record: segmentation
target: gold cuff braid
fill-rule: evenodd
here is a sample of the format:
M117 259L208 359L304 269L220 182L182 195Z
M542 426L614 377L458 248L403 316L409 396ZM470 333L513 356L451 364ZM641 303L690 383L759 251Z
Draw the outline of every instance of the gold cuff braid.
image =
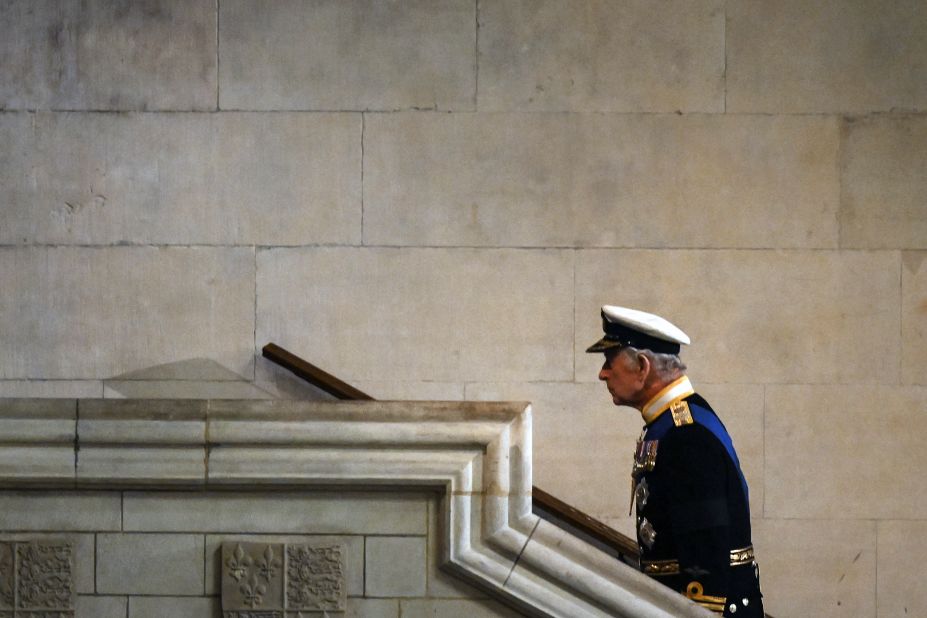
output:
M641 561L641 570L646 574L654 576L674 575L679 574L680 569L678 560L673 559L669 560L649 561ZM730 564L732 567L753 564L755 558L754 553L753 545L743 548L730 551Z

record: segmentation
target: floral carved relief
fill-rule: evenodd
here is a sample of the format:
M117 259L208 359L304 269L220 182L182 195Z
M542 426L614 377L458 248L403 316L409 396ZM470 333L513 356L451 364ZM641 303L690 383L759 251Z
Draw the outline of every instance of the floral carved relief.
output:
M223 618L298 618L304 612L317 612L344 611L346 603L346 594L344 570L344 548L341 544L328 545L227 542L221 546L221 585Z
M74 618L74 588L73 575L74 557L71 543L63 541L14 541L0 543L0 618Z

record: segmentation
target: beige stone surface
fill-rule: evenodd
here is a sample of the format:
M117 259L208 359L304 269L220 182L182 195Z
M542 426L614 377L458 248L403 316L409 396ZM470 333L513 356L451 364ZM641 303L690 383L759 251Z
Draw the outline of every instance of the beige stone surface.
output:
M204 539L202 535L182 534L106 534L97 534L96 584L98 593L107 594L176 595L202 595L204 588Z
M126 398L157 399L172 399L176 398L191 399L272 399L272 394L250 382L216 381L193 381L189 380L159 381L135 380L133 381L104 381L103 396L108 399Z
M244 493L222 492L187 493L183 492L127 492L124 499L125 531L199 531L241 533L246 532L278 534L312 532L316 534L376 534L413 535L426 533L427 500L422 495L397 493L379 494L316 491L312 492L250 492Z
M246 377L229 369L212 359L206 358L194 358L192 359L182 359L129 371L109 377L106 382L140 381L167 382L183 381L206 382L233 381L248 381Z
M878 521L878 561L877 566L878 578L877 582L878 614L880 618L927 615L927 590L923 585L923 571L920 558L927 549L927 521Z
M426 537L389 537L367 536L365 542L365 597L423 597L426 592Z
M400 601L395 599L377 599L349 598L347 602L346 618L399 618L399 605Z
M827 617L846 616L876 616L876 524L870 521L778 520L761 520L753 523L753 539L760 571L761 587L764 594L764 609L769 615L778 617L803 616Z
M264 250L258 253L257 320L256 342L276 341L343 380L454 381L498 379L566 379L572 372L571 338L572 256L564 251L480 251L469 249L368 249L322 248ZM527 312L525 302L534 297L543 289L545 301L534 303ZM376 355L359 351L376 350Z
M18 486L37 484L71 485L75 477L75 452L73 444L63 446L30 445L16 446L0 446L0 478L5 479L6 483Z
M127 597L123 596L101 596L79 595L76 599L76 618L126 618L128 601Z
M61 532L106 531L120 530L122 525L121 496L119 492L75 492L56 490L49 491L0 491L0 530L9 531L50 531Z
M466 393L469 400L527 400L532 402L533 420L533 484L596 518L613 517L626 513L629 502L629 478L634 447L642 426L640 414L631 408L615 408L600 384L543 383L526 382L522 383L490 383L468 384Z
M927 466L927 457L918 428L922 420L927 389L919 387L875 386L848 385L844 386L768 386L767 393L765 438L766 444L766 517L834 519L856 518L863 519L921 518L927 510L927 482L913 471Z
M347 595L364 595L364 537L359 535L355 536L281 535L211 535L207 534L205 538L205 578L206 584L205 595L220 595L221 587L221 543L239 541L253 543L269 543L312 544L320 545L342 543L345 547L345 582Z
M393 381L364 380L352 382L352 386L380 400L437 401L456 401L464 399L464 383L454 382L410 381Z
M206 618L219 615L221 605L218 597L172 597L162 596L140 597L134 596L129 599L128 618Z
M858 112L923 109L927 106L927 65L922 60L927 52L927 6L917 1L885 3L878 0L828 0L811 3L795 0L772 3L759 0L727 3L727 112L799 113L818 112Z
M217 63L216 11L213 0L154 0L143 3L113 3L106 0L9 0L0 9L0 109L136 110L210 110L216 107Z
M724 32L724 3L717 0L676 0L656 4L640 0L618 3L602 1L584 2L580 8L568 0L482 1L479 6L480 29L479 36L480 53L478 106L480 111L530 110L534 111L723 112Z
M406 618L516 618L523 615L496 601L488 600L419 599L415 600L400 600L401 617Z
M77 429L82 445L165 444L172 446L188 445L201 446L206 442L206 419L208 402L195 400L136 399L114 401L101 399L79 401Z
M841 171L840 246L850 248L927 249L927 115L902 115L898 116L875 116L843 120L840 165Z
M179 358L211 357L239 371L251 373L253 358L254 284L254 255L251 249L223 248L154 248L132 247L86 248L43 247L39 248L0 248L0 277L8 293L0 296L0 321L7 326L0 333L0 348L8 351L0 361L0 378L99 378Z
M927 252L907 252L903 254L902 287L902 356L901 375L904 382L910 384L927 384L927 263Z
M447 549L447 530L445 522L444 499L436 498L429 501L428 508L429 522L427 540L427 587L426 596L430 598L464 598L471 599L484 598L488 596L485 590L477 588L454 574L441 568L444 553Z
M695 383L761 383L896 382L900 357L898 284L901 265L898 253L886 252L674 251L586 251L576 254L576 380L595 381L602 356L583 353L601 334L600 307L605 304L618 304L660 314L682 328L694 342L681 352ZM860 354L860 336L864 332L867 354Z
M75 423L77 416L77 402L70 399L42 399L0 398L0 436L3 436L3 442L15 444L73 444L75 433Z
M332 0L311 3L289 0L259 5L243 0L229 0L220 4L220 105L221 109L384 110L419 108L460 111L474 109L476 71L475 60L476 32L475 4L467 0L415 0L398 4L358 0L343 2Z
M13 176L14 195L0 213L0 241L8 243L110 244L122 243L193 244L292 244L354 242L360 239L360 183L361 117L356 114L39 114L27 125L15 115L0 117L0 134L7 133L20 147L6 157L10 168L0 174Z
M63 398L67 399L100 397L103 393L103 383L98 380L0 380L0 397L5 398Z
M365 126L364 239L368 244L411 245L630 247L732 247L831 248L836 246L838 120L833 118L768 116L575 114L401 114L369 116Z
M77 483L97 483L110 484L115 483L171 485L206 485L206 449L202 447L192 447L172 448L161 446L146 448L137 446L101 447L92 445L81 448L78 454L76 470Z

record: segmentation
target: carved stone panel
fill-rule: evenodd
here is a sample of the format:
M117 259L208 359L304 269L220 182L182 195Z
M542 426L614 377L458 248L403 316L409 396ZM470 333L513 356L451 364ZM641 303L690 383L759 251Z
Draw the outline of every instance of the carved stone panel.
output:
M221 585L223 618L281 618L298 617L303 612L344 612L346 604L345 564L345 547L341 544L328 544L324 545L231 542L222 544L221 561Z
M27 542L0 542L0 618L74 618L74 557L71 543L62 541L31 541Z

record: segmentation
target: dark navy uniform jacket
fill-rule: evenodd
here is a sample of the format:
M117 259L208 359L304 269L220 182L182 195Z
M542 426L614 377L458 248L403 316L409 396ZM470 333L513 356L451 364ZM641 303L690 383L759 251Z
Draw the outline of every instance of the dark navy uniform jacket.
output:
M637 514L637 529L642 571L707 608L733 618L763 616L758 569L754 560L751 538L748 491L732 442L724 426L706 401L694 392L684 376L665 389L644 410L647 424L639 441L632 475Z

